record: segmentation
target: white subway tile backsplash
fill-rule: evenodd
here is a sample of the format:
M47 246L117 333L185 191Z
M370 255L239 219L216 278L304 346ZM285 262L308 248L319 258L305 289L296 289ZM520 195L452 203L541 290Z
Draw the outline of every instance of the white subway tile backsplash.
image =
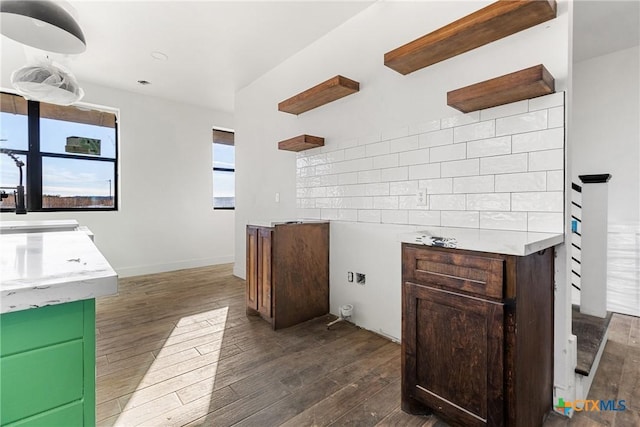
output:
M315 208L316 206L315 202L316 198L297 198L296 200L296 204L297 208Z
M337 220L338 218L338 209L321 209L321 219L326 220Z
M480 228L487 229L509 230L522 231L527 231L527 213L523 212L480 212Z
M547 187L546 188L547 191L564 191L564 170L559 170L557 171L550 171L546 172Z
M344 159L346 160L357 159L362 158L366 156L366 151L365 146L359 146L350 148L344 150Z
M479 212L469 211L442 211L441 214L441 225L445 227L479 228Z
M412 210L415 209L419 209L423 210L427 208L424 206L417 206L417 198L416 194L411 194L407 195L399 195L398 197L399 209L408 209Z
M318 175L324 175L334 173L339 169L335 166L339 164L321 164L316 166L315 167L315 174Z
M348 209L371 209L373 205L373 197L345 197L343 198L338 198L334 199L334 207Z
M547 212L563 212L563 192L539 192L517 193L512 193L511 196L512 197L511 206L512 211Z
M407 180L409 176L408 167L399 167L395 168L383 169L379 171L381 180L390 182L395 181L400 181Z
M366 156L375 156L387 154L389 153L389 141L385 141L387 140L377 143L369 144L365 146L366 150Z
M478 111L465 114L461 114L454 116L446 118L441 119L441 127L442 129L465 125L466 124L478 122L480 119L480 112Z
M486 175L483 176L459 177L453 178L453 193L488 193L494 191L494 175Z
M412 150L419 149L418 135L413 135L404 138L394 139L389 141L389 152L392 153L402 152Z
M321 217L321 210L316 208L317 209L297 209L297 213L299 218L304 219L320 219Z
M490 156L510 154L512 145L511 140L511 136L500 137L467 142L467 158L484 157Z
M564 128L558 128L554 129L551 129L515 135L512 138L512 152L516 153L554 149L562 149L564 146Z
M381 212L378 210L358 210L358 222L380 223L381 221Z
M326 188L326 196L329 197L342 197L348 195L364 195L362 194L348 194L352 192L353 192L355 186L329 186L324 188Z
M375 143L381 141L381 134L382 133L378 132L362 136L362 137L358 138L358 145L365 145Z
M441 175L443 178L447 177L470 176L474 175L478 175L480 171L480 164L479 159L466 159L468 160L463 160L447 162L443 162L441 165Z
M530 212L528 215L528 231L533 232L542 232L563 233L563 213L552 213Z
M373 169L379 169L395 167L399 166L399 153L390 154L373 157Z
M508 104L485 109L480 111L480 120L484 121L504 117L525 113L528 111L528 103L527 99L522 101L516 102Z
M495 122L491 119L490 121L480 122L454 128L454 143L457 143L475 140L491 138L495 136Z
M426 211L409 211L408 218L408 223L410 224L421 225L440 226L441 222L441 216L439 211Z
M337 143L338 148L340 148L344 149L354 147L358 145L358 139L354 138L351 139L341 140Z
M349 173L345 173L337 175L338 179L338 184L341 185L345 185L358 183L358 173L356 172L353 172Z
M540 191L545 191L547 188L546 172L528 172L524 173L506 174L495 175L495 192L517 192Z
M453 178L441 178L437 179L433 179L419 180L419 188L427 188L427 195L434 194L449 194L453 192Z
M364 195L371 196L381 196L386 195L387 197L390 193L390 183L386 182L378 183L361 184L364 188Z
M368 171L364 171L358 172L358 183L368 183L384 181L389 181L386 179L382 180L381 177L381 170L370 170Z
M339 209L338 212L338 218L336 219L343 221L350 221L357 222L358 220L358 210L352 209Z
M361 137L342 140L334 138L324 147L296 153L296 204L298 215L303 218L397 224L433 225L494 229L562 232L564 199L564 114L563 97L556 94L439 120L391 129ZM428 206L417 206L418 189L427 189Z
M506 193L490 193L488 194L467 194L466 199L467 201L466 206L466 210L475 211L510 211L510 194Z
M440 129L440 120L432 120L427 122L415 124L409 126L409 134L412 135L424 133L434 131Z
M326 197L326 187L305 187L301 188L297 188L297 197L304 198Z
M522 154L517 154L480 158L480 174L496 174L520 172L527 172L527 153L520 153Z
M381 133L381 141L405 137L409 135L409 126L402 126L396 128L384 130Z
M429 149L422 149L418 150L406 151L399 154L399 160L398 165L403 166L421 164L429 163Z
M338 151L334 151L328 152L324 154L325 158L325 162L330 163L339 162L345 160L345 151L343 150L336 150Z
M302 168L298 168L297 171L297 176L300 177L307 177L316 175L315 168L316 167L304 167Z
M564 149L556 149L558 150L553 150L533 152L529 153L529 170L532 171L555 170L560 170L564 169Z
M439 162L466 159L466 144L456 144L454 145L449 145L430 148L430 156L431 162Z
M373 198L373 209L398 209L399 203L398 196L378 196Z
M418 190L418 181L402 181L394 182L390 183L389 192L390 195L415 195Z
M466 195L430 195L429 198L429 208L435 210L466 210Z
M545 129L547 128L547 110L541 110L518 115L496 119L496 135L501 136L511 134L515 134Z
M414 165L408 167L409 171L409 179L414 180L418 179L439 178L440 176L440 163L431 163L433 164Z
M529 111L539 110L546 109L558 106L564 105L564 92L559 92L547 95L535 98L529 100Z
M564 127L564 107L556 107L549 110L548 123L548 128Z
M408 224L408 211L404 210L386 210L381 212L381 223L398 224Z
M453 144L453 129L450 128L432 132L421 134L419 136L419 148L426 148L450 144Z

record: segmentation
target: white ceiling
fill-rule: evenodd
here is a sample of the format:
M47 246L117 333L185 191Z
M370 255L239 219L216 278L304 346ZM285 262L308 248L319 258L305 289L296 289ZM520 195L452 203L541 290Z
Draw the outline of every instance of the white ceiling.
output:
M247 85L289 57L371 5L375 0L219 1L117 1L72 0L67 2L74 8L87 40L87 52L73 56L51 55L73 72L80 83L93 83L232 112L234 108L234 95L237 90ZM582 0L574 2L574 62L637 45L640 37L640 1ZM26 48L2 35L1 45L3 83L7 76L39 51ZM167 61L154 60L150 54L158 50L169 56ZM152 85L142 86L136 83L140 79L150 81Z
M76 0L66 2L74 8L87 42L87 52L72 56L50 55L53 59L70 69L80 83L88 82L195 104L229 112L233 112L235 91L247 85L289 57L321 37L373 3L371 0L305 1L102 1ZM8 73L24 64L37 50L25 48L2 35L2 72ZM155 60L150 54L158 50L169 57L166 61ZM138 80L149 80L152 85L140 86Z
M637 46L640 42L640 1L634 0L615 1L611 0L581 0L574 2L574 11L573 62L578 62L630 47Z

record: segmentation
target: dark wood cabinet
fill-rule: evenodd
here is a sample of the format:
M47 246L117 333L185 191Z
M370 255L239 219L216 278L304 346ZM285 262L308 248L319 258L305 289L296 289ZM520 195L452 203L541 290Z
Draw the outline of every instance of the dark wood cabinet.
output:
M402 337L402 409L411 413L435 413L453 426L540 426L552 406L553 354L553 250L549 249L523 257L403 244L402 251L403 298Z
M272 324L273 329L285 328L325 314L329 312L329 223L285 223L269 227L248 225L246 235L246 294L247 314L260 316Z

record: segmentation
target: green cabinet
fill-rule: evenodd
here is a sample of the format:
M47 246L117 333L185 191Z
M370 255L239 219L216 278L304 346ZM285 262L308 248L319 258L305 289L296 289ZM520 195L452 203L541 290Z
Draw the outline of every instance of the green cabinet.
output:
M95 426L95 299L91 299L2 314L0 318L0 426Z

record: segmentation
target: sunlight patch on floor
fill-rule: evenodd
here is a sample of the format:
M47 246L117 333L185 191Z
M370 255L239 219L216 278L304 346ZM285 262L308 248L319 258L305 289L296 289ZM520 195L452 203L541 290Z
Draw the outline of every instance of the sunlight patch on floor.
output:
M209 396L213 391L218 362L220 355L228 311L228 306L184 317L178 321L161 349L157 352L156 357L133 393L120 399L128 399L114 425L125 427L140 425L157 425L171 420L165 417L172 417L168 412L179 411L184 404L188 404L189 388L197 385L197 396ZM200 408L200 413L194 413L191 407L190 416L196 419L207 414L208 404ZM196 381L186 382L190 373L195 378L203 378L196 384L192 384ZM160 419L161 412L165 420Z

